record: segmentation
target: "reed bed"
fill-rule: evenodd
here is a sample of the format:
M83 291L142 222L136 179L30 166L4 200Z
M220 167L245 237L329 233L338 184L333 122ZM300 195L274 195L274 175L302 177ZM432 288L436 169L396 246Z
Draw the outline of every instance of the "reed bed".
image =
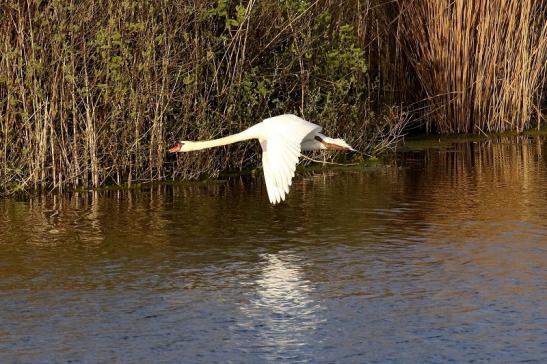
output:
M532 125L539 126L542 120L541 106L545 99L545 77L547 58L547 2L530 0L475 0L429 1L397 0L398 20L394 30L421 86L420 97L426 97L425 105L428 117L424 119L427 129L445 133L476 133L512 130L519 132Z
M209 139L235 133L269 116L291 112L322 125L327 133L342 137L361 150L374 154L395 144L408 122L407 109L424 109L426 129L441 132L519 131L541 122L544 98L547 48L546 2L506 0L441 1L437 2L361 0L286 0L274 2L251 0L148 0L10 0L0 3L0 193L31 189L43 190L99 187L106 184L130 185L148 181L215 176L226 170L239 170L259 164L260 150L257 143L245 143L169 158L165 149L177 139Z
M193 178L216 175L225 169L238 170L256 164L257 144L249 143L168 158L166 148L177 139L209 139L237 132L269 116L291 111L323 126L327 132L345 138L357 146L371 148L385 142L398 134L405 119L395 108L383 106L379 101L380 88L368 73L365 44L372 31L367 27L371 6L368 1L337 2L288 0L277 2L214 0L172 0L150 1L128 0L90 0L20 1L10 0L0 5L0 186L1 190L85 188L111 184L131 184L168 178ZM396 115L396 123L385 115Z

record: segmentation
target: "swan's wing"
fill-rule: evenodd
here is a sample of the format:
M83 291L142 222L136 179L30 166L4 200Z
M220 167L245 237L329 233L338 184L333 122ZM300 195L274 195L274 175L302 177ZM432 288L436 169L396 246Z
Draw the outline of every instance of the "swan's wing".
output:
M295 115L285 114L266 119L260 124L259 138L262 149L262 167L264 170L264 178L270 201L273 204L283 201L289 190L300 156L301 144L310 138L316 133L322 131L320 126L309 122Z
M263 139L259 139L263 150L262 158L265 181L270 202L274 204L278 203L284 200L287 193L292 182L301 151L301 143L311 135L320 131L321 129L318 125L311 123L293 115L283 115L265 120L264 127L266 132Z
M285 199L285 195L289 192L289 188L292 182L300 155L300 143L289 139L285 139L278 137L271 137L265 141L261 141L263 152L262 157L263 171L269 199L272 204L279 203Z

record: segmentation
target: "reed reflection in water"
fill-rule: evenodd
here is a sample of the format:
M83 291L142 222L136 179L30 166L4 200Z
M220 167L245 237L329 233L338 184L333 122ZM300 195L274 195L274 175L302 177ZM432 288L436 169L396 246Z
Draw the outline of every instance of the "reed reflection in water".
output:
M44 196L27 200L7 199L0 202L0 362L254 362L258 361L369 362L443 362L447 361L542 362L547 358L547 296L547 162L544 155L544 139L521 137L451 145L446 147L403 153L396 165L368 170L346 169L303 173L296 179L286 204L270 207L261 179L245 176L218 183L151 187L140 190Z

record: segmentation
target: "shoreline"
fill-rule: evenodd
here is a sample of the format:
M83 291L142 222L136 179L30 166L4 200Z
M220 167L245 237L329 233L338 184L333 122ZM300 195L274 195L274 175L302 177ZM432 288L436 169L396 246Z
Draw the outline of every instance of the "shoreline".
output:
M547 126L537 129L524 131L523 133L509 132L485 134L465 134L439 135L425 134L406 137L397 145L393 151L385 152L377 157L364 158L360 155L356 155L349 159L346 155L341 158L335 158L336 164L324 164L318 161L302 160L297 167L297 174L316 171L361 170L389 166L399 153L418 151L429 149L445 148L457 143L490 141L499 138L540 137L547 138ZM94 188L81 187L45 190L40 190L15 188L10 192L4 192L0 194L0 200L16 196L20 198L52 194L80 193L140 190L160 186L195 186L224 183L226 179L235 177L262 174L262 167L256 167L239 170L229 170L221 172L216 176L206 176L194 179L163 179L152 181L137 182L130 185L126 183L121 185L107 184Z

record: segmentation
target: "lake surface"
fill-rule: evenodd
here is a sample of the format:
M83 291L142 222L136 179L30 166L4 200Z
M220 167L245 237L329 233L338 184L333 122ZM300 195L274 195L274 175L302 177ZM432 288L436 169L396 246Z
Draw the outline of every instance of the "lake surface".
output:
M243 176L216 183L143 188L137 191L116 191L44 196L28 200L0 199L0 363L139 363L342 362L346 363L547 362L547 142L536 136L451 144L443 147L403 153L391 166L361 170L353 168L298 173L286 203L270 207L261 176Z

